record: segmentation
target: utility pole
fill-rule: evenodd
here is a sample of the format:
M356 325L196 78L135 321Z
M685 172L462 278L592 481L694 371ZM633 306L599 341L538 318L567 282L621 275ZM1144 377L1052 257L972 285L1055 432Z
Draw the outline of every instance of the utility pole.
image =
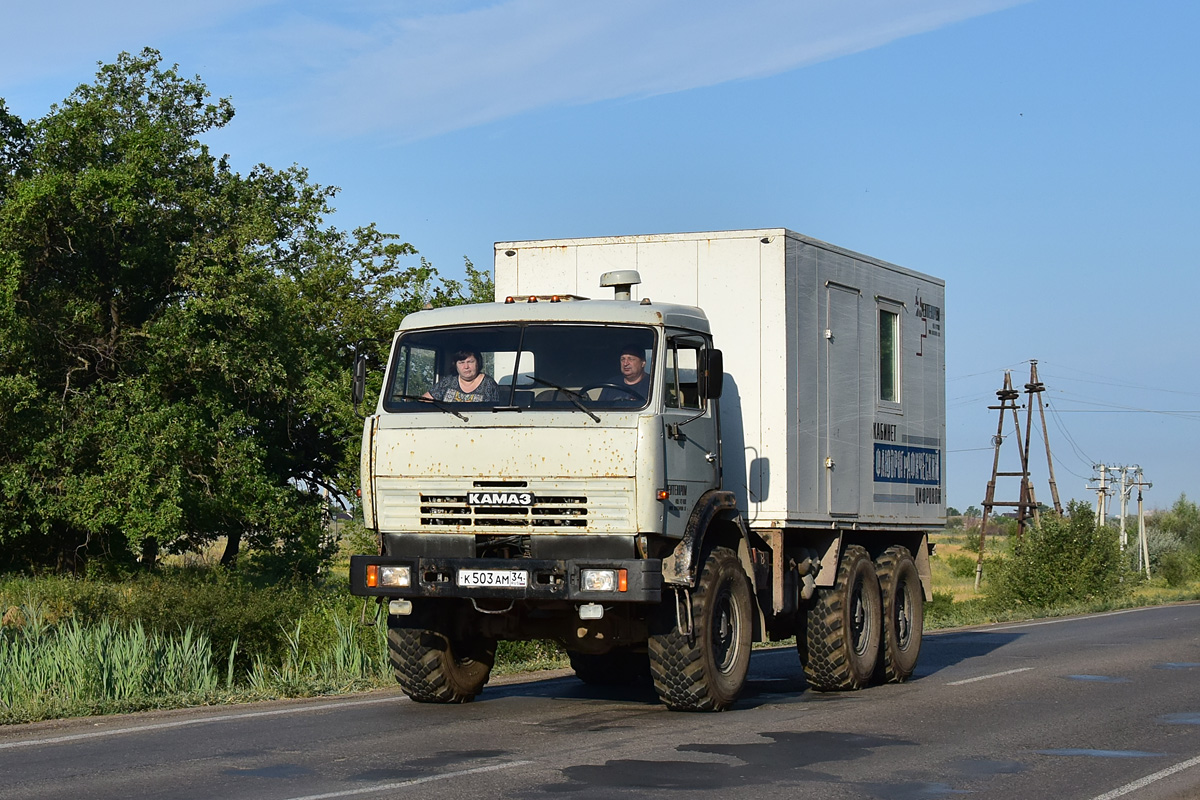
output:
M1133 485L1138 487L1138 522L1139 540L1144 571L1147 578L1150 578L1150 568L1148 552L1148 540L1146 532L1142 491L1143 487L1152 488L1152 483L1143 481L1143 476L1141 467L1136 467L1135 476L1136 480Z
M1132 485L1127 483L1127 479L1130 468L1125 465L1120 468L1120 487L1119 491L1121 514L1119 528L1119 537L1120 549L1123 554L1127 545L1127 537L1125 528L1126 524L1127 502Z
M1107 498L1110 493L1107 482L1107 475L1110 470L1115 471L1115 468L1102 464L1095 464L1092 469L1099 471L1098 486L1087 486L1087 490L1096 491L1098 496L1097 501L1096 519L1099 526L1105 526L1107 519Z
M987 485L980 526L980 544L976 567L975 590L980 590L986 541L986 524L995 506L1013 507L1017 509L1018 536L1022 536L1031 517L1035 525L1040 523L1040 513L1030 475L1029 458L1033 402L1036 395L1040 412L1050 477L1050 486L1056 514L1061 516L1062 509L1054 479L1051 450L1045 424L1044 406L1041 395L1046 389L1037 376L1037 360L1031 360L1030 380L1024 387L1027 395L1026 410L1026 432L1022 441L1017 399L1021 395L1013 386L1011 372L1005 371L1003 388L996 393L1001 403L988 409L999 411L997 431L993 438L994 452L992 476ZM1004 439L1003 430L1005 412L1011 412L1021 464L1021 472L999 472L1000 448ZM996 501L996 481L997 477L1020 477L1019 499L1015 501Z
M1120 483L1119 494L1121 506L1120 533L1120 546L1123 553L1128 542L1126 531L1127 504L1132 492L1133 487L1140 483L1141 468L1137 465L1129 466L1111 467L1109 471L1120 472Z
M1056 514L1061 517L1063 512L1057 488L1053 466L1051 450L1046 423L1042 394L1046 389L1038 378L1037 369L1037 360L1031 360L1031 374L1030 383L1026 384L1026 389L1030 394L1031 398L1036 395L1037 399L1045 447L1049 477L1049 484L1053 503Z
M1013 387L1010 372L1006 370L1002 389L996 392L1001 405L989 406L989 410L999 410L997 432L993 438L994 454L992 476L987 485L981 516L979 552L977 558L974 591L979 592L981 581L986 540L986 525L995 501L996 478L1002 473L998 472L999 466L1000 448L1003 442L1004 411L1011 409L1015 423L1017 419L1016 400L1019 394Z

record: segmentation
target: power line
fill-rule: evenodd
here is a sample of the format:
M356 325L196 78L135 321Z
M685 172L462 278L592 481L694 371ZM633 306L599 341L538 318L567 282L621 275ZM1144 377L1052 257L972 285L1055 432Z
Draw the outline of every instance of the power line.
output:
M997 372L1001 372L1010 370L1016 367L1029 362L1027 359L1015 363L979 372L955 376L947 378L947 382L953 382L959 380L986 375L993 375Z
M1200 392L1196 392L1158 387L1139 384L1116 381L1108 377L1064 365L1053 365L1102 380L1092 380L1058 376L1056 380L1063 380L1125 388L1130 388L1145 391L1150 391L1200 397Z
M1090 479L1089 478L1076 472L1067 466L1060 459L1059 466L1073 476L1085 482ZM1038 425L1039 430L1045 437L1046 431L1044 425ZM1070 436L1060 426L1060 431L1063 432L1065 437L1070 441ZM1077 457L1080 455L1076 452Z
M1194 419L1200 421L1200 410L1185 410L1175 411L1132 408L1116 408L1114 409L1062 409L1059 413L1102 414L1150 414L1180 417L1186 419Z
M1089 457L1082 450L1068 430L1066 429L1065 424L1061 419L1058 411L1056 407L1051 406L1050 411L1056 425L1068 442L1077 458L1089 468L1096 463L1096 460Z

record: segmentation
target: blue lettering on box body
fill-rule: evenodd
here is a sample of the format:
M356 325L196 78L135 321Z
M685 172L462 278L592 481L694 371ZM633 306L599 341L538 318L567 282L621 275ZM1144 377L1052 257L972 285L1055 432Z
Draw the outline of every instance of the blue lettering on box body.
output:
M918 485L937 486L941 485L941 453L937 449L885 444L876 442L874 446L874 481L879 482Z

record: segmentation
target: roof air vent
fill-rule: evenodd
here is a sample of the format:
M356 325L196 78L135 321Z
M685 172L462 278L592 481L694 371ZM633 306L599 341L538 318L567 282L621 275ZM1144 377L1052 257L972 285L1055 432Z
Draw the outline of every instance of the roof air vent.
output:
M600 281L601 288L613 287L615 300L631 300L631 287L641 283L640 274L635 270L618 270L602 274Z

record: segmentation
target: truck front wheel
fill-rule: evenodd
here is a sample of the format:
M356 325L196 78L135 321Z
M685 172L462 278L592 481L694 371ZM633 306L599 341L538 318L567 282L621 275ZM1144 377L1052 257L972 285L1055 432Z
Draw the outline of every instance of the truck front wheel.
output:
M874 563L881 588L883 619L883 650L879 662L877 678L884 682L903 682L913 674L918 658L922 639L924 595L918 570L908 549L902 546L893 546L884 551Z
M747 676L751 649L752 602L749 582L739 560L732 550L723 547L714 549L705 562L699 581L690 598L692 626L691 632L679 630L674 597L664 602L659 623L661 631L650 636L648 644L651 672L655 688L662 701L672 710L717 711L728 709L740 695Z
M405 693L415 701L433 703L462 703L471 701L482 689L489 679L495 656L495 643L489 640L468 643L455 641L445 634L434 630L397 627L389 622L388 637L390 660L397 681Z
M846 546L839 563L834 586L819 592L814 605L808 611L804 641L798 648L809 686L817 691L857 690L869 683L874 673L879 652L882 622L880 585L871 556L859 545Z

